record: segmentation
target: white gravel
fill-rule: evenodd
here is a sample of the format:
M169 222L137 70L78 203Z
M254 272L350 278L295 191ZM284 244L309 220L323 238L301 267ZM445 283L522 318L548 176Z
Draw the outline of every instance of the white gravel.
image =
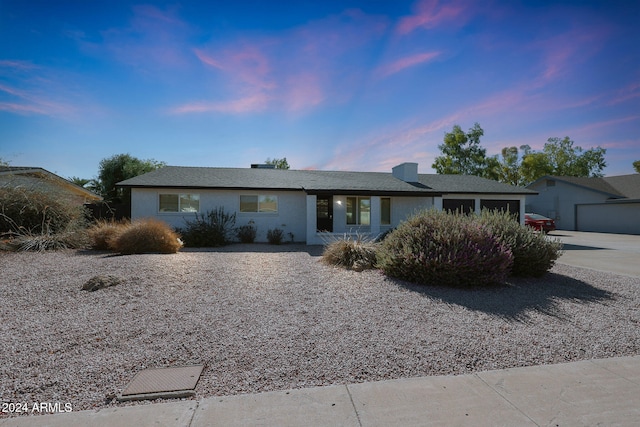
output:
M186 250L174 255L144 255L116 256L98 252L0 253L0 402L69 402L77 410L142 403L118 403L105 397L120 392L141 368L205 364L205 369L196 389L196 398L429 375L460 374L493 369L640 354L640 280L561 265L541 279L511 280L508 286L470 290L416 286L387 278L378 271L352 272L320 264L321 248L296 245L274 246L255 244L205 251ZM93 292L81 291L82 285L94 275L111 275L124 279L122 284Z

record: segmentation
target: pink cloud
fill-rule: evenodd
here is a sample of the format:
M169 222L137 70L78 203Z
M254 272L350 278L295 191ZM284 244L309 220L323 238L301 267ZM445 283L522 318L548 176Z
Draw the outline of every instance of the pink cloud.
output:
M71 105L54 101L47 97L39 94L39 90L24 90L0 84L0 92L4 92L12 97L17 99L18 102L10 102L2 103L1 110L23 114L39 114L51 116L68 116L73 114L77 111Z
M609 101L607 105L613 105L620 104L635 98L640 97L640 83L633 83L629 85L618 91L618 93Z
M198 59L203 63L212 67L220 69L223 69L223 65L217 60L207 54L200 49L194 49L194 52Z
M631 116L621 117L618 118L597 122L586 125L574 130L575 133L585 134L587 135L593 133L594 131L613 126L632 121L636 121L640 120L640 115L635 115Z
M468 8L467 2L459 1L421 0L414 6L414 14L401 18L397 24L396 31L398 34L403 35L410 33L419 28L432 29L448 23L455 22L462 24L467 20L464 15Z
M171 109L169 112L177 115L195 113L209 113L213 112L235 114L240 114L264 110L269 101L267 95L257 94L252 96L235 100L215 102L194 102L182 105Z
M17 71L25 71L34 69L38 67L31 63L26 61L14 60L0 60L0 68L6 68Z
M442 143L444 132L449 129L461 118L456 112L455 114L443 117L424 124L406 123L398 123L383 129L378 128L356 140L351 140L340 145L333 155L323 162L318 168L322 169L363 170L389 172L393 166L409 161L418 163L420 171L427 173L436 155L437 145Z
M0 111L5 111L18 114L40 114L47 115L47 111L35 105L27 105L14 103L10 103L0 102Z
M397 73L407 68L427 62L428 62L440 56L441 52L424 52L401 58L391 63L382 66L377 69L375 73L384 77Z
M550 82L556 81L573 73L579 72L580 68L585 61L600 51L609 34L609 29L605 26L593 28L589 27L576 27L556 36L535 42L528 46L529 50L539 51L542 59L539 65L539 75L535 82L538 86L543 86Z
M290 76L285 83L286 91L283 96L284 104L289 111L298 111L319 105L324 101L326 96L320 80L318 76L310 72Z
M267 108L291 112L302 112L326 103L338 103L346 101L357 89L357 85L362 83L362 75L370 72L354 62L354 55L362 55L361 50L370 46L372 41L382 36L388 26L385 18L368 15L359 10L348 10L338 14L266 36L245 37L223 43L214 41L209 45L190 49L211 80L216 82L215 88L222 88L228 99L262 99L264 104L252 111L260 111ZM175 108L171 111L197 112L203 109L207 111L219 111L220 101L214 100L206 103L207 108ZM211 98L221 97L220 93L214 93ZM237 111L231 107L226 111ZM237 109L243 112L251 110Z

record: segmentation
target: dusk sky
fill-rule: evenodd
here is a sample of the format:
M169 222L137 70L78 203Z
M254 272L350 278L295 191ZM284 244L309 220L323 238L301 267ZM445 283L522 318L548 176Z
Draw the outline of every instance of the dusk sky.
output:
M201 1L165 2L0 0L0 156L14 166L38 166L62 176L96 177L100 160L121 153L181 166L247 167L270 158L286 157L293 169L390 171L392 166L407 161L418 162L420 173L433 173L431 166L446 133L457 123L466 131L478 122L486 133L481 141L489 155L498 154L502 147L527 145L540 150L548 138L569 136L579 147L606 147L607 176L633 173L632 161L640 160L640 3L636 1L365 1Z

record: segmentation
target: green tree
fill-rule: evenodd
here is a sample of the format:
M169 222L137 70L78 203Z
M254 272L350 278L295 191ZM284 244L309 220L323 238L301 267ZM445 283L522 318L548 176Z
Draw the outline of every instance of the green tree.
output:
M528 184L545 175L584 177L599 177L603 176L602 172L606 165L605 157L606 149L598 147L584 151L580 146L574 146L574 142L568 136L562 139L556 137L548 139L541 152L526 151L522 159L521 172L524 183Z
M636 172L639 173L640 173L640 160L633 162L633 166Z
M456 174L486 176L494 175L497 162L495 158L486 158L486 150L480 144L480 139L484 134L483 130L477 122L466 134L459 125L454 125L452 131L445 134L444 139L444 143L438 146L443 155L436 157L432 166L438 174Z
M130 189L116 188L116 183L160 168L166 165L164 162L160 162L152 159L146 160L141 160L128 154L120 154L101 160L99 166L99 173L97 183L98 188L105 201L116 203L120 203L128 201L130 196Z
M72 182L72 183L84 188L85 186L91 182L91 181L92 180L88 179L81 178L74 176L68 178L68 181Z
M546 155L541 152L537 152L529 151L523 155L520 168L520 173L523 185L527 185L539 178L545 175L553 175L553 170Z
M517 186L525 184L521 173L522 161L518 147L512 146L510 147L504 147L501 151L502 160L498 160L498 162L495 179L501 182ZM530 150L530 146L524 145L519 148L524 153Z
M283 159L273 158L274 159L268 158L266 159L265 164L274 165L276 169L290 169L290 166L287 161L286 157L282 158Z

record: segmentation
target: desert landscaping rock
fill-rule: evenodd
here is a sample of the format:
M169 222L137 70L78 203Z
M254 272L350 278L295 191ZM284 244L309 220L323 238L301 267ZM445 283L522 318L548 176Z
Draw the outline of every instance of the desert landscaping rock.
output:
M94 291L108 287L115 286L121 283L123 281L119 278L111 275L104 276L95 276L90 279L83 285L82 290L90 291L90 292Z
M150 403L146 402L121 403L104 397L120 394L135 373L146 368L206 365L195 390L197 398L431 375L462 374L495 369L640 354L640 286L636 278L559 265L541 279L512 279L504 286L469 290L418 286L388 278L375 269L357 272L324 265L320 260L321 249L299 245L276 246L255 244L208 250L187 250L171 255L146 254L117 257L98 252L0 253L0 343L0 396L7 402L70 402L76 410ZM128 285L104 288L99 292L83 292L78 285L97 275L121 277Z

